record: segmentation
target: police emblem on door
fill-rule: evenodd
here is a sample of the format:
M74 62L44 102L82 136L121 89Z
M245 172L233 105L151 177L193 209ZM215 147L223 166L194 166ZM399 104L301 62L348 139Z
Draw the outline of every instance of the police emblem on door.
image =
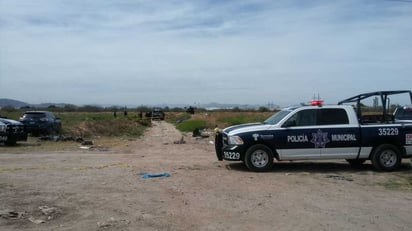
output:
M319 129L316 133L312 133L312 137L311 144L312 142L315 146L315 148L325 148L327 143L331 142L330 141L327 136L328 134L327 132L323 132Z

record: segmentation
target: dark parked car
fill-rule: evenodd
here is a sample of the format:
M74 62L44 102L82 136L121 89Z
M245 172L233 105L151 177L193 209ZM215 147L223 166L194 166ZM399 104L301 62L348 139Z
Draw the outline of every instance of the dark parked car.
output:
M35 135L46 135L59 134L61 130L61 122L60 118L55 117L53 113L48 111L27 111L20 117L20 121L25 125L26 129L27 132L32 134Z
M401 122L412 123L412 106L404 106L396 108L396 109L394 113L394 118L396 122Z
M165 119L165 113L159 108L154 108L152 112L152 119L156 119L163 120Z
M15 145L17 141L26 141L27 139L27 133L25 130L24 126L21 122L4 118L0 118L0 143L3 143L7 145Z
M164 120L165 118L165 113L159 108L152 108L154 109L150 112L147 112L146 115L146 117L150 117L153 120Z

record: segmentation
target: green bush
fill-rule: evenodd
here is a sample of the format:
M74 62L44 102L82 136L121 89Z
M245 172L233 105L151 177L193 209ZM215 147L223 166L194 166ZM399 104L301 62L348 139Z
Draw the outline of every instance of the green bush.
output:
M217 121L220 123L228 124L229 126L241 124L245 123L262 122L266 119L267 119L267 116L263 115L264 114L260 115L259 114L251 116L252 115L242 114L237 114L235 115L227 116L219 118L218 119Z
M202 120L186 120L176 125L176 128L181 131L184 132L191 132L193 131L197 128L205 128L208 126L206 121Z

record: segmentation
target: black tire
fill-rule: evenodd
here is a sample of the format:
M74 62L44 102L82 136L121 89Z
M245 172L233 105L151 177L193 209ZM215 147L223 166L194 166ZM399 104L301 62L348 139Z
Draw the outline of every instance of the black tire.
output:
M15 146L17 144L16 140L12 140L10 141L6 141L5 144L7 146Z
M222 132L221 134L220 132L215 135L215 151L217 158L219 161L223 161L223 157L222 148L223 144L222 137Z
M48 129L47 127L46 133L45 131L44 135L49 136L50 135L54 135L54 133L55 129L53 127L49 127Z
M61 133L62 127L61 129L61 124L58 124L56 130L55 128L55 133L56 135L60 135Z
M257 172L262 172L267 171L271 169L273 165L273 160L274 156L272 150L266 146L261 144L257 144L250 147L247 151L245 155L245 159L244 162L248 169Z
M383 144L374 149L371 160L373 165L376 170L383 171L391 171L395 170L399 168L401 164L401 156L400 152L398 148L392 145L388 144Z
M346 160L351 166L356 167L360 167L366 160L367 159L346 159Z

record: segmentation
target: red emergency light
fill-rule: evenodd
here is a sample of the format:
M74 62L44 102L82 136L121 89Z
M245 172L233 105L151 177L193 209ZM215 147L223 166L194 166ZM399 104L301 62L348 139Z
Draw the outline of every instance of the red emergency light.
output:
M314 99L310 101L310 105L313 106L322 106L324 101L321 99Z

